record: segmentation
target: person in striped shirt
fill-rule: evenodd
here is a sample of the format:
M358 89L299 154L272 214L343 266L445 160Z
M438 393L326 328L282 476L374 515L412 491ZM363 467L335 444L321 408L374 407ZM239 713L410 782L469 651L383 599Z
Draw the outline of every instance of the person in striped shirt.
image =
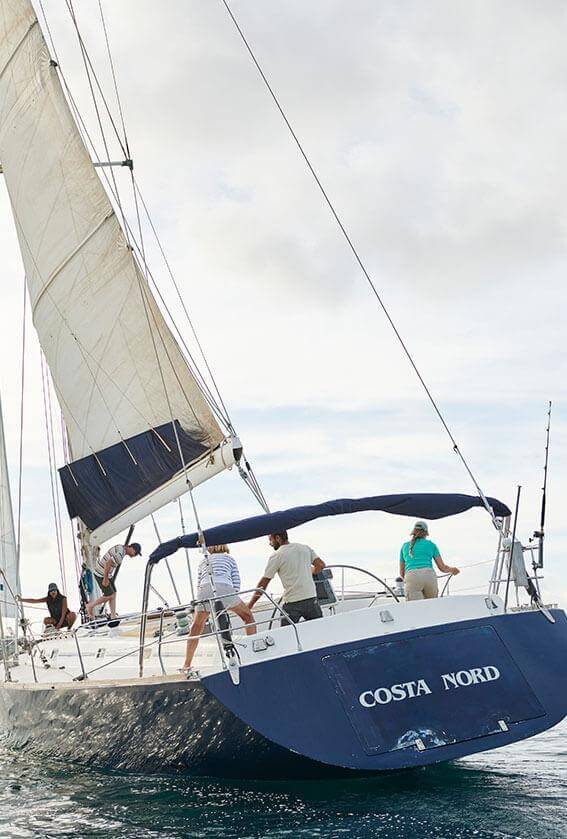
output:
M141 556L141 547L139 543L132 543L128 545L116 545L109 549L104 555L97 558L94 567L94 577L102 593L99 598L86 604L86 609L90 619L94 617L94 610L96 606L109 602L111 619L116 617L116 588L114 579L125 556Z
M192 672L191 666L193 658L210 611L210 603L205 601L221 602L223 608L234 612L244 622L246 635L252 635L256 633L255 622L251 611L238 596L241 583L240 576L236 562L229 552L229 547L226 545L208 546L208 556L203 557L198 569L197 590L197 601L204 601L197 605L187 644L185 662L182 670L190 676Z

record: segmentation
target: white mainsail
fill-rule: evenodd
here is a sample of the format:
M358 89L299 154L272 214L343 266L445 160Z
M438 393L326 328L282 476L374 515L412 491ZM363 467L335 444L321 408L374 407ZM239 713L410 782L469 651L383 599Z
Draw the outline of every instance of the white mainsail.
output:
M227 441L155 300L99 178L73 118L30 0L0 0L0 159L14 215L35 325L65 419L73 462L60 472L70 514L80 516L99 543L181 494L191 482L192 486L233 464L232 444Z
M5 575L7 580L0 576L0 611L4 617L13 618L17 616L17 607L12 594L20 594L16 541L6 453L2 408L0 399L0 567Z

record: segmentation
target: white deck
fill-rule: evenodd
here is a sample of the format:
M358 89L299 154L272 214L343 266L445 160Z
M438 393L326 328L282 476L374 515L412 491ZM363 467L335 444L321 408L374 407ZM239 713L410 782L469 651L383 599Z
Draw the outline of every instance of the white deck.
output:
M257 620L264 619L255 636L246 636L235 618L233 622L233 639L244 667L267 660L311 650L428 627L481 618L504 613L502 598L482 595L464 595L412 602L396 602L391 598L378 599L370 608L368 599L346 600L324 609L324 617L315 621L301 622L294 627L267 626L271 611L264 610L255 616ZM132 621L112 629L105 627L94 630L78 629L77 635L84 667L91 685L139 678L139 622ZM33 650L37 682L41 685L80 685L85 683L75 680L83 674L74 633L65 633L40 642ZM144 679L159 679L176 675L183 664L187 636L178 636L175 620L169 617L164 623L160 665L158 638L153 636L158 629L158 621L149 623L144 651ZM224 669L217 637L209 636L200 641L193 663L202 676ZM18 666L11 668L13 682L35 684L29 654L20 654Z

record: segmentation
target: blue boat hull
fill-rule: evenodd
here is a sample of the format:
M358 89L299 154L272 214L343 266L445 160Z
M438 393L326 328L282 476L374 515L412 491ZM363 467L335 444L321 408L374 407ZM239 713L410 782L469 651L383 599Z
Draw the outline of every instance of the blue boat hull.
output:
M203 679L205 686L223 705L268 740L325 765L366 772L416 767L453 759L512 743L554 726L567 714L567 617L563 611L555 609L553 625L539 612L514 613L377 637L293 655L242 668L240 685L235 686L224 672Z
M12 743L45 757L123 771L182 773L234 778L307 778L367 774L451 760L529 737L557 724L567 713L567 619L563 611L554 611L555 625L536 612L507 615L377 637L289 656L241 668L241 683L235 687L225 671L197 682L174 678L100 684L86 682L54 686L0 685L0 723Z

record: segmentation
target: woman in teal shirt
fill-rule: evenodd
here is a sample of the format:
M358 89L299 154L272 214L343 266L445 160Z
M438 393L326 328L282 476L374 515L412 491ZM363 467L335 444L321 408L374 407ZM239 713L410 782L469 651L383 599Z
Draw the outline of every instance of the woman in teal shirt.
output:
M410 541L404 543L400 551L400 575L405 581L405 590L406 600L430 599L438 597L438 587L436 574L433 568L433 560L441 572L453 575L459 574L459 569L447 566L442 560L439 550L435 544L427 538L429 533L427 522L417 520L412 531Z

